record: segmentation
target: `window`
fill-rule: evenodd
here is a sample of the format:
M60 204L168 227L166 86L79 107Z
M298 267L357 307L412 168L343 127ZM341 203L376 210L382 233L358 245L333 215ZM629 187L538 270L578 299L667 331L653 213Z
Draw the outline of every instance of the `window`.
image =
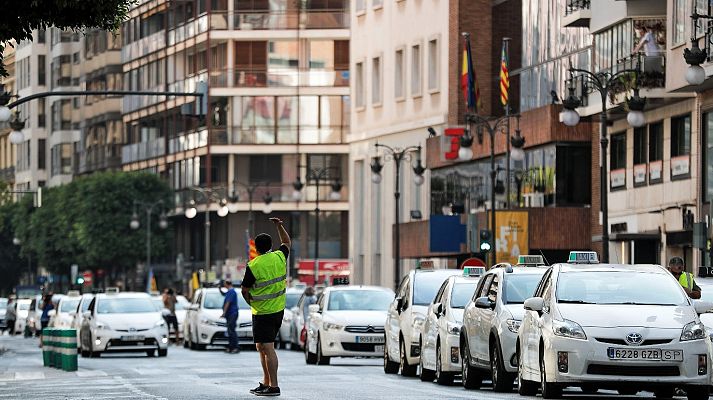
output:
M46 59L45 55L38 55L38 85L46 85Z
M691 118L689 114L671 119L671 178L675 179L679 177L688 177L690 173L691 132Z
M46 139L38 139L38 147L37 152L38 156L38 169L42 170L46 168Z
M282 155L252 155L250 158L250 166L249 179L250 183L264 183L268 182L277 183L282 182Z
M372 105L380 105L382 100L381 60L380 56L372 59Z
M40 98L39 100L38 98L37 109L37 126L40 127L45 127L46 125L46 99L44 98Z
M645 164L647 163L647 151L646 130L645 126L640 128L634 128L634 138L633 161L634 165Z
M663 161L663 130L664 132L663 121L649 125L649 136L648 140L649 152L649 184L662 182L663 177L662 173Z
M499 290L499 278L497 274L493 274L493 278L494 277L490 286L487 293L488 300L494 303L497 301L497 297Z
M39 29L37 32L38 43L45 43L46 31L43 29Z
M372 0L372 7L376 9L376 8L380 8L383 7L383 0Z
M439 82L438 71L439 57L438 52L439 52L437 39L429 40L428 47L428 87L429 91L437 91L439 88Z
M686 39L685 34L685 30L686 24L690 24L689 19L690 14L688 4L690 4L690 0L674 0L673 5L673 31L672 36L674 45L684 43Z
M357 62L355 69L356 79L355 83L356 107L358 108L366 106L365 105L364 82L364 70L362 62Z
M67 130L71 129L72 99L65 99L63 100L55 101L52 105L52 131L63 130Z
M400 49L395 52L395 65L394 72L395 70L394 81L394 97L397 99L403 99L405 94L404 91L404 80L405 76L404 71L404 49Z
M411 52L411 96L421 96L421 58L420 45L413 45Z
M626 184L626 133L619 133L621 134L612 135L610 145L610 184L612 189L621 188L625 188Z
M51 150L51 175L53 176L61 174L72 174L72 144L68 143L64 143L53 146Z

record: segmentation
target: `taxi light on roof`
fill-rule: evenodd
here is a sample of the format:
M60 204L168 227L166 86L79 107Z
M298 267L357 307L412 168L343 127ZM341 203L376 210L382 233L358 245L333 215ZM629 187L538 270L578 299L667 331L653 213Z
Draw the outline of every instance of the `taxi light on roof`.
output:
M592 251L570 251L568 259L568 263L575 264L595 264L599 263L597 253Z
M79 291L77 290L70 290L67 292L67 296L74 297L80 296L81 295Z
M486 271L484 267L478 266L465 266L463 270L463 276L466 277L475 277L482 276Z
M518 260L517 264L520 265L545 265L544 261L543 256L539 255L520 255L519 257L518 255Z
M425 260L420 260L418 263L417 269L424 270L433 270L434 268L434 261L429 259Z
M105 294L115 294L119 293L119 288L117 287L107 287L105 291Z

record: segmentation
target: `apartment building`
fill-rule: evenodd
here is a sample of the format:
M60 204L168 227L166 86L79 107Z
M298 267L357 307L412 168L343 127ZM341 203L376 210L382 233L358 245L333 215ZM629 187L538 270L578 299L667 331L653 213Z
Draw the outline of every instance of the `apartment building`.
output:
M177 1L151 0L139 2L131 11L129 20L122 26L123 83L125 90L194 92L207 85L207 109L201 114L195 98L176 96L136 96L123 98L124 145L121 156L124 171L151 171L163 177L177 193L171 213L176 232L174 257L189 271L207 267L219 273L239 274L247 258L247 237L261 232L276 233L267 217L276 216L285 221L293 238L291 275L297 276L301 261L317 258L342 260L347 257L348 207L349 188L346 138L350 131L349 60L349 4L344 0L324 0L303 2L254 0ZM231 198L238 202L223 218L217 210ZM182 212L195 202L200 217L187 219ZM319 238L315 237L315 218L319 200ZM297 201L294 182L304 184ZM206 231L206 211L210 225Z
M10 142L9 137L11 130L8 122L0 123L0 180L6 184L11 188L14 187L15 165L15 160L16 150L14 145ZM4 61L8 76L0 78L0 82L3 91L10 93L14 93L16 76L15 73L15 48L12 46L6 46L4 50Z

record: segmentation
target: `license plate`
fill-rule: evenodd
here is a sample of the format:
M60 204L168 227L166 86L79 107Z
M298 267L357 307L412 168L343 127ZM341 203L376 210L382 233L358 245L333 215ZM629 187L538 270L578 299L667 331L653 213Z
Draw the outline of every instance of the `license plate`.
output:
M121 336L121 340L124 341L143 341L144 339L144 337L142 336L138 336L134 335L132 336Z
M356 336L356 343L384 343L384 337L382 336Z
M611 359L644 360L665 361L683 361L683 350L673 350L651 349L637 349L615 348L610 347L607 351L608 357Z
M384 351L384 345L376 345L375 348L375 352L378 353L383 353Z

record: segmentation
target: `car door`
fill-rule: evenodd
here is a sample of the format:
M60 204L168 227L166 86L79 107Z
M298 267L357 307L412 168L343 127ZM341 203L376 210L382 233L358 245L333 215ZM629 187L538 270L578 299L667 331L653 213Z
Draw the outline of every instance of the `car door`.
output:
M489 365L490 359L490 332L493 325L493 320L496 315L495 310L491 308L478 308L480 322L478 328L477 335L479 339L476 357L484 363ZM500 285L501 278L499 273L494 273L492 281L485 295L492 304L497 304L498 297L501 290Z
M438 312L438 306L442 304L444 294L451 281L453 280L447 279L442 284L428 308L425 322L424 323L424 334L422 339L423 349L424 365L430 369L435 369L435 359L436 345L440 328L440 315Z
M526 325L521 331L522 336L521 341L521 352L520 357L523 357L522 362L523 367L526 373L530 374L535 373L539 373L539 340L541 336L541 314L535 311L526 310L522 325ZM545 273L532 297L543 297L550 292L551 282L551 269Z
M92 324L94 320L94 313L96 302L96 296L91 301L88 308L87 312L88 314L83 318L81 331L82 337L83 349L92 349L91 336L92 328Z
M309 326L307 334L307 341L306 346L308 347L309 351L315 354L317 353L317 342L319 333L322 326L323 316L327 309L327 303L328 293L322 293L319 297L316 303L319 307L319 311L309 314L308 322Z
M386 346L387 351L392 361L398 360L399 348L400 317L400 310L398 307L398 299L402 299L408 295L408 290L410 274L403 278L396 293L394 300L390 305L388 311L387 322L385 326Z
M481 277L471 299L466 306L464 310L463 323L463 329L466 339L468 342L468 347L475 344L470 342L475 338L476 320L477 315L476 313L475 300L480 296L484 286L485 286L489 279L491 279L492 274L487 274Z
M483 314L482 309L474 306L472 310L472 315L471 319L474 323L469 327L471 331L469 334L469 347L471 359L477 364L483 364L484 360L481 355L483 351L483 347L487 347L489 338L485 337L485 345L483 342L484 340L482 336L483 328ZM486 276L486 278L475 299L482 297L488 297L490 287L497 273L493 272Z

